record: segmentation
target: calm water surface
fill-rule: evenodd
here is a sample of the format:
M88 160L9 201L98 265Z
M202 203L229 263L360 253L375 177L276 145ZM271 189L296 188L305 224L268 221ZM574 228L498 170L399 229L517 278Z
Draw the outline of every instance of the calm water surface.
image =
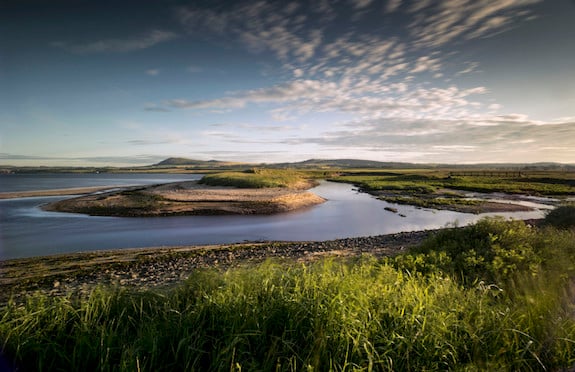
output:
M125 174L103 173L98 174L92 173L61 173L57 174L0 174L0 192L9 192L71 188L99 186L116 186L139 185L146 185L192 179L193 180L201 179L201 175L193 174Z
M340 238L366 236L436 228L455 223L463 225L473 222L484 216L493 214L475 215L446 211L424 210L409 206L390 204L376 199L367 194L357 192L348 184L325 182L311 191L329 200L324 204L300 211L270 216L192 216L131 218L111 217L94 217L82 215L42 211L39 206L65 197L22 198L0 201L0 258L4 259L84 251L139 247L228 243L247 241L270 240L327 240ZM196 175L130 175L124 178L115 174L109 182L114 185L140 183L145 184L175 181L200 177ZM86 176L72 179L81 183L54 186L49 188L57 188L101 185ZM533 212L511 213L498 213L504 216L519 219L543 217L543 212L538 210ZM399 209L397 214L384 210L387 205ZM50 179L52 185L58 183ZM32 177L29 182L36 182ZM546 206L534 204L542 208Z

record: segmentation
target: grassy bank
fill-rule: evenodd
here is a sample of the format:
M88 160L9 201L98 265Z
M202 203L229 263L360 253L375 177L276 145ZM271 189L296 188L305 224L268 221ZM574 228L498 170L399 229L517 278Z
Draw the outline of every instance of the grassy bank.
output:
M381 199L391 203L414 205L418 207L450 210L467 213L480 213L502 211L507 208L511 211L528 210L529 208L516 205L512 207L508 204L499 204L482 200L470 200L465 198L464 192L499 193L561 197L575 194L575 175L567 172L488 172L450 172L446 170L412 169L405 171L374 172L370 171L350 171L328 178L332 181L350 183Z
M232 186L242 188L271 188L275 187L286 188L305 188L309 187L313 184L305 177L304 173L292 170L266 169L253 169L243 172L223 172L204 176L200 181L200 183L212 186Z
M510 176L484 176L478 175L472 176L450 175L448 171L410 170L406 172L382 172L378 174L373 172L347 172L339 176L330 179L334 181L352 183L366 190L400 192L404 194L430 194L445 189L472 191L489 193L500 192L515 194L544 195L571 195L575 193L575 174L563 172L549 172L544 174L524 172L520 175Z
M119 288L102 287L84 298L31 296L25 305L10 304L1 311L0 336L4 357L29 370L326 370L552 370L575 364L575 325L570 280L575 270L575 236L573 231L530 227L519 221L485 220L469 228L444 230L408 254L379 260L368 257L342 260L325 259L305 264L273 262L223 271L198 270L184 283L172 289L135 291Z

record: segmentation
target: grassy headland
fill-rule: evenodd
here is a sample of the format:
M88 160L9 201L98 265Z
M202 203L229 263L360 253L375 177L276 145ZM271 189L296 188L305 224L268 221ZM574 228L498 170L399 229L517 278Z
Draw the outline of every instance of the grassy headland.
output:
M460 229L449 229L437 234L409 253L379 260L368 256L351 259L324 259L308 263L272 262L222 270L197 270L184 282L172 288L135 291L116 287L101 287L84 296L52 297L32 294L24 304L8 303L2 310L0 321L2 352L9 362L30 370L287 370L556 370L572 367L575 362L575 327L572 279L575 274L575 232L552 227L536 228L519 221L485 220L475 225Z

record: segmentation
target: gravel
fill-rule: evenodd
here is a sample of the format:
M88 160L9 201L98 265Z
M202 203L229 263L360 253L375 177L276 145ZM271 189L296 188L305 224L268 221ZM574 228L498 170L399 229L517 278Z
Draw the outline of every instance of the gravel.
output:
M16 301L23 300L27 294L38 292L55 296L75 294L86 294L99 285L125 286L135 288L169 287L183 281L195 270L202 268L215 268L224 270L235 266L261 262L269 258L297 261L311 261L326 256L336 256L351 257L369 254L377 257L390 256L405 252L410 247L419 244L434 231L419 231L386 235L313 242L255 242L227 245L191 247L173 247L119 250L91 252L0 261L0 303L4 303L11 298Z

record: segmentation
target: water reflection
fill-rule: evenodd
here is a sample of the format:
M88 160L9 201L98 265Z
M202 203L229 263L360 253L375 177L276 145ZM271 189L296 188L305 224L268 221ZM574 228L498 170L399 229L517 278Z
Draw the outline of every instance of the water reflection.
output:
M476 215L445 211L427 210L405 205L397 205L378 200L367 194L359 193L347 184L325 182L311 191L327 199L326 203L300 211L270 216L209 216L126 218L110 217L91 217L83 215L41 211L39 205L57 200L63 197L17 199L0 201L1 221L0 234L0 257L5 259L50 254L119 248L226 243L265 240L324 240L439 228L451 224L464 225L475 221L483 216L495 214ZM496 214L518 219L541 218L544 212L538 210L531 212L503 213ZM398 213L386 212L385 207L397 208ZM535 203L539 207L546 207Z

